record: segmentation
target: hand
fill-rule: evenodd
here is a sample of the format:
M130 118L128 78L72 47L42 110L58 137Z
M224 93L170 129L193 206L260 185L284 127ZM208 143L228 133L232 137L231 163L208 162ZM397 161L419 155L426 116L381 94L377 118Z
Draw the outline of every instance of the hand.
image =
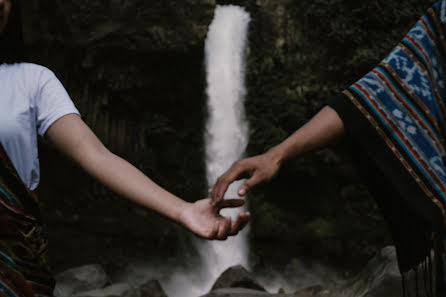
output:
M209 190L213 203L218 203L223 200L224 194L231 183L242 178L249 178L238 188L238 194L241 196L245 196L248 192L251 189L258 184L269 180L277 173L280 168L281 163L280 160L273 151L268 151L270 152L253 157L240 160L236 162L222 175L218 179L214 186Z
M228 217L222 217L219 213L222 208L234 208L244 205L244 200L240 199L230 199L224 200L216 204L212 204L211 199L203 199L187 205L181 212L178 219L181 224L198 236L205 239L212 239L225 240L229 236L236 235L248 222L250 214L247 212L239 213L235 221L232 221L232 218Z

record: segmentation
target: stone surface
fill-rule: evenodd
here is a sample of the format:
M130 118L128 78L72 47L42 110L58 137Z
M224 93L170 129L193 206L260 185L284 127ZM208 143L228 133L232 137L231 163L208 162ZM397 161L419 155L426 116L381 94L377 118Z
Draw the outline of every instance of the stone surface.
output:
M257 297L264 297L268 296L285 297L291 296L292 295L282 294L275 294L273 295L263 291L241 288L225 288L221 289L218 289L207 294L202 296L203 297Z
M359 278L367 283L368 290L364 296L371 297L378 297L382 296L395 297L402 296L402 288L401 275L398 268L395 247L388 247L384 248L370 261L359 276Z
M132 288L129 284L125 283L118 283L103 288L101 289L92 290L83 292L81 292L72 296L73 297L118 297L125 296L126 293L131 291L133 289Z
M103 288L108 282L108 277L104 270L101 266L92 264L70 269L61 273L56 275L56 286L53 294L57 297L68 297L79 292Z
M314 285L316 286L311 286L298 291L295 295L299 297L311 297L316 295L324 291L324 287L321 285Z
M343 297L348 296L355 297L359 296L370 297L402 297L401 278L398 268L395 249L392 245L382 249L372 258L358 275L350 279L327 282L301 289L294 293L286 292L282 289L275 293L267 292L251 275L245 268L239 265L230 268L223 272L214 285L211 291L201 297L261 297L265 296L278 297ZM56 297L168 297L158 280L151 280L134 288L127 283L119 283L103 287L107 280L106 274L99 265L90 265L69 270L57 276ZM414 289L414 275L409 275L408 281L412 284L408 286L409 291ZM425 297L424 293L420 291L420 297Z
M256 290L261 291L266 291L242 265L238 265L229 268L223 272L213 285L212 290L223 288L244 288Z
M395 249L392 245L382 249L371 259L360 273L355 277L351 279L343 281L339 281L331 284L325 284L304 289L295 293L296 297L324 297L356 296L379 297L385 296L388 297L402 297L402 288L401 277L398 269Z
M123 293L123 297L167 297L167 295L164 291L160 283L156 280L150 280L142 285L129 291L124 294Z

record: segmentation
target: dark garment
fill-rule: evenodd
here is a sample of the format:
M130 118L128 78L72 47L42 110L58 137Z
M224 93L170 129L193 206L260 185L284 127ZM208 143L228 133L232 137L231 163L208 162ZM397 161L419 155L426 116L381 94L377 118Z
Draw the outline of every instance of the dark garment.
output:
M443 265L444 251L446 184L445 150L446 120L446 50L445 27L446 13L444 1L437 3L426 12L404 38L380 64L341 94L331 99L328 103L338 114L344 122L346 138L350 143L354 155L365 180L383 212L385 218L388 223L397 251L399 267L403 275L412 270L422 269L431 271L429 279L432 280L432 273L436 275L435 296L445 297ZM430 265L432 251L436 253L434 265Z
M37 196L23 184L1 145L0 146L0 297L34 297L53 296L55 282L50 270L47 257L47 241L42 230L42 223Z

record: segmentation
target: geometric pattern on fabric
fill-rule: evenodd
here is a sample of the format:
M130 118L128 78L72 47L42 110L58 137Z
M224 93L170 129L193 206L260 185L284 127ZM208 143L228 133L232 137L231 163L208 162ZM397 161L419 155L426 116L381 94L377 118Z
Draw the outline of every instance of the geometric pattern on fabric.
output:
M446 0L433 4L404 37L401 41L375 68L345 90L342 95L332 98L329 104L342 118L348 141L352 144L366 183L370 186L388 224L397 252L399 268L403 276L403 289L405 288L408 272L415 271L415 286L418 297L418 289L423 287L426 294L437 297L446 297L445 264L446 206L446 104Z
M445 67L446 55L445 24L440 20L441 4L437 3L429 9L403 39L379 65L343 92L372 124L388 146L424 192L441 211L445 216L446 188L445 152L446 126L446 107L444 101L446 97Z

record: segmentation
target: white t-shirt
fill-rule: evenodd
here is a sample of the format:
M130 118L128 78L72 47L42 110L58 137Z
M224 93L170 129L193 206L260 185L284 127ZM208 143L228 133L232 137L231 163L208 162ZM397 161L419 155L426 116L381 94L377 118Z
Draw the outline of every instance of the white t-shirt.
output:
M39 185L40 173L37 142L37 134L43 136L48 128L58 119L67 114L73 113L80 114L74 105L62 84L50 70L42 66L28 63L18 63L16 64L0 64L0 141L22 180L30 189L34 190Z

